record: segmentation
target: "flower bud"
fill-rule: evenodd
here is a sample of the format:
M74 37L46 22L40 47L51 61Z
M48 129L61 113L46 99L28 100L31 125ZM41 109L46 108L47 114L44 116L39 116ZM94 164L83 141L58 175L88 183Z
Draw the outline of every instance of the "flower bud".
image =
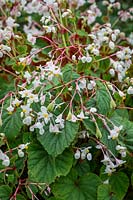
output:
M90 153L87 154L87 159L88 161L92 160L92 154Z
M18 150L18 153L19 157L24 157L24 152L22 150Z
M47 110L50 112L52 112L54 108L55 105L54 102L52 102L47 106Z
M74 155L75 159L79 159L80 157L80 151L78 149Z

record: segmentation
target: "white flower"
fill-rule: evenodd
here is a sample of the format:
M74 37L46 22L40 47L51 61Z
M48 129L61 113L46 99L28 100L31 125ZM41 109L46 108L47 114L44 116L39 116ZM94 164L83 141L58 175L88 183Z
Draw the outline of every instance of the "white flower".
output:
M14 19L12 17L8 17L6 21L7 26L12 27L18 26L18 24L16 24Z
M115 70L114 69L110 69L109 72L112 77L116 76L115 75Z
M127 91L127 93L132 95L133 93L133 87L131 86L130 86Z
M49 131L55 133L59 133L60 132L59 128L57 124L55 125L54 125L51 123L50 122Z
M83 119L89 118L85 116L83 110L81 110L80 114L77 115L78 118L82 120Z
M92 160L92 154L91 153L87 153L87 157L86 155L87 159L88 160L90 160L88 161Z
M119 90L118 92L120 96L121 97L125 97L125 94L121 91Z
M116 148L117 152L118 150L119 152L120 153L122 157L126 157L126 147L120 146L122 145L117 145Z
M83 161L86 157L86 152L84 151L83 150L81 154L81 158Z
M73 114L72 114L70 122L71 120L71 122L75 122L79 119Z
M56 76L62 75L61 71L59 67L54 65L53 62L54 61L50 61L46 63L45 71L48 73L48 79L51 80L52 80L53 77L58 77Z
M85 63L87 61L86 56L85 56L81 57L82 64L83 63Z
M31 125L32 119L32 117L31 116L27 116L27 117L23 119L23 123L27 125L27 126Z
M19 157L24 157L24 152L22 150L18 150L18 153Z
M11 106L7 107L7 112L8 110L9 114L13 114L11 113L14 111L14 107L10 105Z
M113 50L115 47L115 46L114 42L110 41L109 44L109 48Z
M2 165L6 166L6 167L10 165L10 160L9 159L5 159L2 161Z
M29 104L30 104L34 102L38 103L37 102L39 101L38 96L37 94L30 94L26 97L30 98L27 100L28 105Z
M27 149L27 148L30 143L25 143L27 144L20 144L18 147L18 149L23 150L23 149Z
M2 160L2 165L7 166L11 165L10 164L10 160L9 157L0 150L0 160Z
M118 126L120 127L114 126L114 129L110 130L110 136L108 136L108 140L109 139L113 138L111 139L117 139L119 135L119 132L122 130L123 126Z
M112 34L111 37L112 41L116 41L116 34Z
M55 122L58 123L59 123L60 128L64 128L64 119L62 118L62 114L61 114L57 116Z
M21 105L22 110L21 115L22 118L25 113L26 117L28 114L29 116L29 114L32 110L32 108L30 108L30 104L26 104L28 105Z
M91 107L93 108L90 108L90 112L94 113L98 111L97 110L95 107Z
M86 80L87 79L83 78L79 80L79 84L78 85L80 89L85 89L86 87Z
M13 105L18 107L21 103L22 101L17 99L16 97L12 102Z
M47 108L45 106L41 106L41 112L38 113L39 117L39 119L44 119L45 123L47 124L50 118L50 116L47 111Z
M27 36L27 40L32 43L33 46L36 42L36 37L34 37L30 32Z
M92 61L92 57L88 56L86 58L86 62L89 63Z
M72 60L75 61L76 60L76 56L74 55L72 55Z
M90 84L89 82L87 86L88 90L92 90L96 85L96 82L92 80L91 79Z
M80 157L81 152L78 150L76 150L76 153L74 155L75 159L79 159Z
M32 94L32 90L24 89L26 90L20 91L19 90L19 94L20 94L22 98L24 98L31 95Z
M31 78L31 74L27 71L25 71L24 76L24 78L26 78L28 83L30 83Z

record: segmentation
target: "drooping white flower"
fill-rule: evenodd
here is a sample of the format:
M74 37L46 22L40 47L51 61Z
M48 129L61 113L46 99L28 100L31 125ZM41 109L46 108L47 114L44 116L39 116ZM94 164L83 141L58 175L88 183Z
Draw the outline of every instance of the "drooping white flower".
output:
M87 157L86 155L87 160L90 160L88 161L92 160L92 154L91 153L87 153Z
M91 107L93 108L90 108L90 112L93 113L97 112L97 109L95 107Z
M84 111L82 109L80 113L80 114L77 115L78 118L82 120L82 119L86 119L89 118L84 115Z
M7 106L7 110L9 114L12 114L13 110L14 112L14 108L11 104L8 108Z
M131 86L130 86L127 91L128 94L132 95L133 93L133 87Z
M76 151L74 155L75 159L79 159L81 154L80 150L76 150Z
M112 139L110 138L115 139L117 139L121 130L122 130L123 126L122 125L118 127L116 126L114 126L114 129L110 130L110 136L109 134L108 139Z
M2 150L0 150L0 160L2 160L2 165L6 166L6 167L10 165L10 160L8 156L4 153L3 154Z
M27 36L27 40L32 43L33 46L36 42L36 37L34 37L30 32Z
M89 82L87 86L88 90L92 90L96 85L96 82L92 80L91 79L90 84Z
M23 123L27 125L27 126L31 125L32 121L32 117L31 116L27 116L27 117L23 119Z

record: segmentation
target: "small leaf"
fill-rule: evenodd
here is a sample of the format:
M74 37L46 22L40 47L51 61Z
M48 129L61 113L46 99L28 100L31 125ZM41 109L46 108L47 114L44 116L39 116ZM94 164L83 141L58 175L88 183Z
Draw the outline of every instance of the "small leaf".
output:
M18 45L17 48L17 50L20 55L25 54L26 54L27 50L27 46L25 45Z
M83 36L87 37L88 35L88 33L83 30L77 30L77 34L82 37L85 37Z
M3 185L1 186L0 187L0 200L9 200L12 193L12 189L7 185Z
M43 146L50 155L55 156L55 157L63 152L65 148L69 147L71 143L74 139L76 136L78 131L79 125L78 123L74 123L67 121L66 122L64 129L60 130L62 131L58 133L50 133L48 130L44 135L40 135L39 134L38 139Z
M3 123L1 128L0 126L0 132L3 132L9 140L11 140L15 139L15 138L19 133L21 129L22 125L22 120L20 115L20 111L18 108L17 110L12 113L13 114L7 114L9 113L5 110L3 113L2 118Z
M96 95L96 102L99 113L106 115L108 114L111 108L110 105L110 100L111 102L110 96L105 87L105 86L100 84L100 88L97 90Z

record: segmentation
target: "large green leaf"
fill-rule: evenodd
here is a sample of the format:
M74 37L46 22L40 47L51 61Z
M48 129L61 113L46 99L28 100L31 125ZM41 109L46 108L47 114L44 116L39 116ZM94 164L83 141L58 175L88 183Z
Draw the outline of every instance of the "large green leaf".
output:
M96 103L99 113L106 115L109 113L110 109L111 109L110 104L111 101L110 96L104 85L99 84L101 85L100 86L97 91L96 94Z
M53 182L56 177L62 175L67 175L70 170L72 166L73 158L73 156L71 152L67 150L65 151L60 155L55 158L49 155L48 154L44 149L41 144L32 144L29 149L28 152L28 163L29 175L31 178L32 179L37 182L49 183Z
M109 180L111 187L111 191L114 192L114 193L118 199L119 200L123 200L124 196L125 196L129 186L129 180L126 174L122 172L115 172L117 173L113 173L110 178Z
M97 189L101 182L100 178L96 175L92 173L90 173L85 176L83 176L79 178L76 172L75 171L71 173L66 177L60 177L58 181L53 184L52 191L56 198L62 199L65 200L96 200L97 193Z
M9 200L10 197L12 193L12 189L7 185L4 185L0 186L0 200Z
M48 130L44 135L40 135L39 134L38 139L43 146L50 155L55 156L56 156L60 154L64 151L65 148L69 147L71 143L74 139L78 131L79 125L79 124L66 121L66 123L64 129L60 130L62 131L58 133L50 133Z
M8 139L12 140L18 135L23 124L22 125L22 120L20 115L20 111L18 108L17 110L12 113L14 114L8 114L8 113L5 109L2 116L2 127L0 127L0 132L6 133L4 134L6 135Z

